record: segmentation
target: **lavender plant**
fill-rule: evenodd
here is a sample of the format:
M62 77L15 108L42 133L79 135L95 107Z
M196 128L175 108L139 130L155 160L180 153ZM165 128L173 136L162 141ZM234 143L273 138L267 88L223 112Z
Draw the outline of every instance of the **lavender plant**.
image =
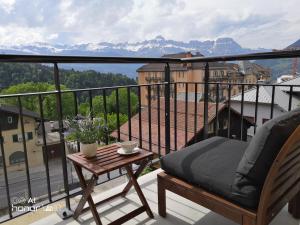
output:
M90 144L104 140L103 139L103 138L107 131L107 129L104 122L101 118L91 118L88 116L89 117L77 119L79 118L77 117L71 119L67 119L66 124L67 122L67 127L69 128L69 132L67 135L66 139L72 141L76 140L84 144Z

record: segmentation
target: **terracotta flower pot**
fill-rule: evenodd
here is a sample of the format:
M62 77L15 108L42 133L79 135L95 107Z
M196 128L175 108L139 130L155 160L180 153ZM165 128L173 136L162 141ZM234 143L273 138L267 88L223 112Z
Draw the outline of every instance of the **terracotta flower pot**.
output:
M85 156L91 158L89 157L94 157L96 155L97 149L97 143L87 144L80 143L80 150Z

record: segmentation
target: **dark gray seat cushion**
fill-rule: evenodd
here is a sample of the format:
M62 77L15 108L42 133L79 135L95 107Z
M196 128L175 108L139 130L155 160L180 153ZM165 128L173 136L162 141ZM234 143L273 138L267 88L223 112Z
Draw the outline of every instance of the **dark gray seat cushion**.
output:
M177 177L205 189L210 192L214 193L240 205L250 208L255 208L257 205L258 199L253 199L246 196L243 198L235 198L235 195L232 195L232 185L234 180L237 167L248 145L248 143L236 140L229 139L221 137L213 137L197 143L177 152L164 156L161 160L161 167L169 174ZM261 190L257 190L258 194Z
M238 198L243 198L246 196L252 196L253 198L257 198L257 189L261 189L271 166L281 148L288 138L290 136L300 123L300 110L299 109L286 113L267 122L261 127L260 127L247 148L243 157L238 166L235 180L233 186L233 194Z

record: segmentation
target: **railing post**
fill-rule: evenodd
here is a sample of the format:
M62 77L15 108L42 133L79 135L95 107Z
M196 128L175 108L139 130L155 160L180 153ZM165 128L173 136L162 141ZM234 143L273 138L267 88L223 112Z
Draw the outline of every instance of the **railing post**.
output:
M64 187L66 195L66 208L68 208L61 211L63 212L60 213L62 218L66 218L70 216L70 201L68 179L67 165L65 144L64 137L63 131L64 133L63 122L63 117L62 100L60 82L59 75L59 71L57 63L54 63L54 78L55 88L57 92L56 95L56 101L59 129L60 140L62 151L62 164L64 183Z
M167 63L165 67L165 148L166 154L169 154L170 152L170 67L168 63Z
M209 91L209 83L208 85L209 79L209 65L210 64L206 63L205 68L204 85L204 122L203 135L203 139L206 139L208 134L208 109Z
M0 125L0 147L2 159L2 164L4 175L5 189L6 191L7 203L9 215L10 220L11 219L13 218L12 209L10 191L9 187L8 174L6 162L6 157L4 147L4 139L2 135L2 131L1 122Z

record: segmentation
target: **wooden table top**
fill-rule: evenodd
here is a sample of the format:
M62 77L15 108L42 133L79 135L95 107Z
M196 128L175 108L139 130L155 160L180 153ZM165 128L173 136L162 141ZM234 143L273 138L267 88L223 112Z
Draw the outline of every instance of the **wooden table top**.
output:
M81 152L76 153L67 155L67 158L71 160L74 163L89 171L95 175L98 176L113 170L118 169L127 165L133 163L140 161L153 156L153 153L142 149L140 149L140 152L132 155L121 155L117 153L118 148L121 146L117 144L112 144L99 148L95 157L89 158L85 157Z

